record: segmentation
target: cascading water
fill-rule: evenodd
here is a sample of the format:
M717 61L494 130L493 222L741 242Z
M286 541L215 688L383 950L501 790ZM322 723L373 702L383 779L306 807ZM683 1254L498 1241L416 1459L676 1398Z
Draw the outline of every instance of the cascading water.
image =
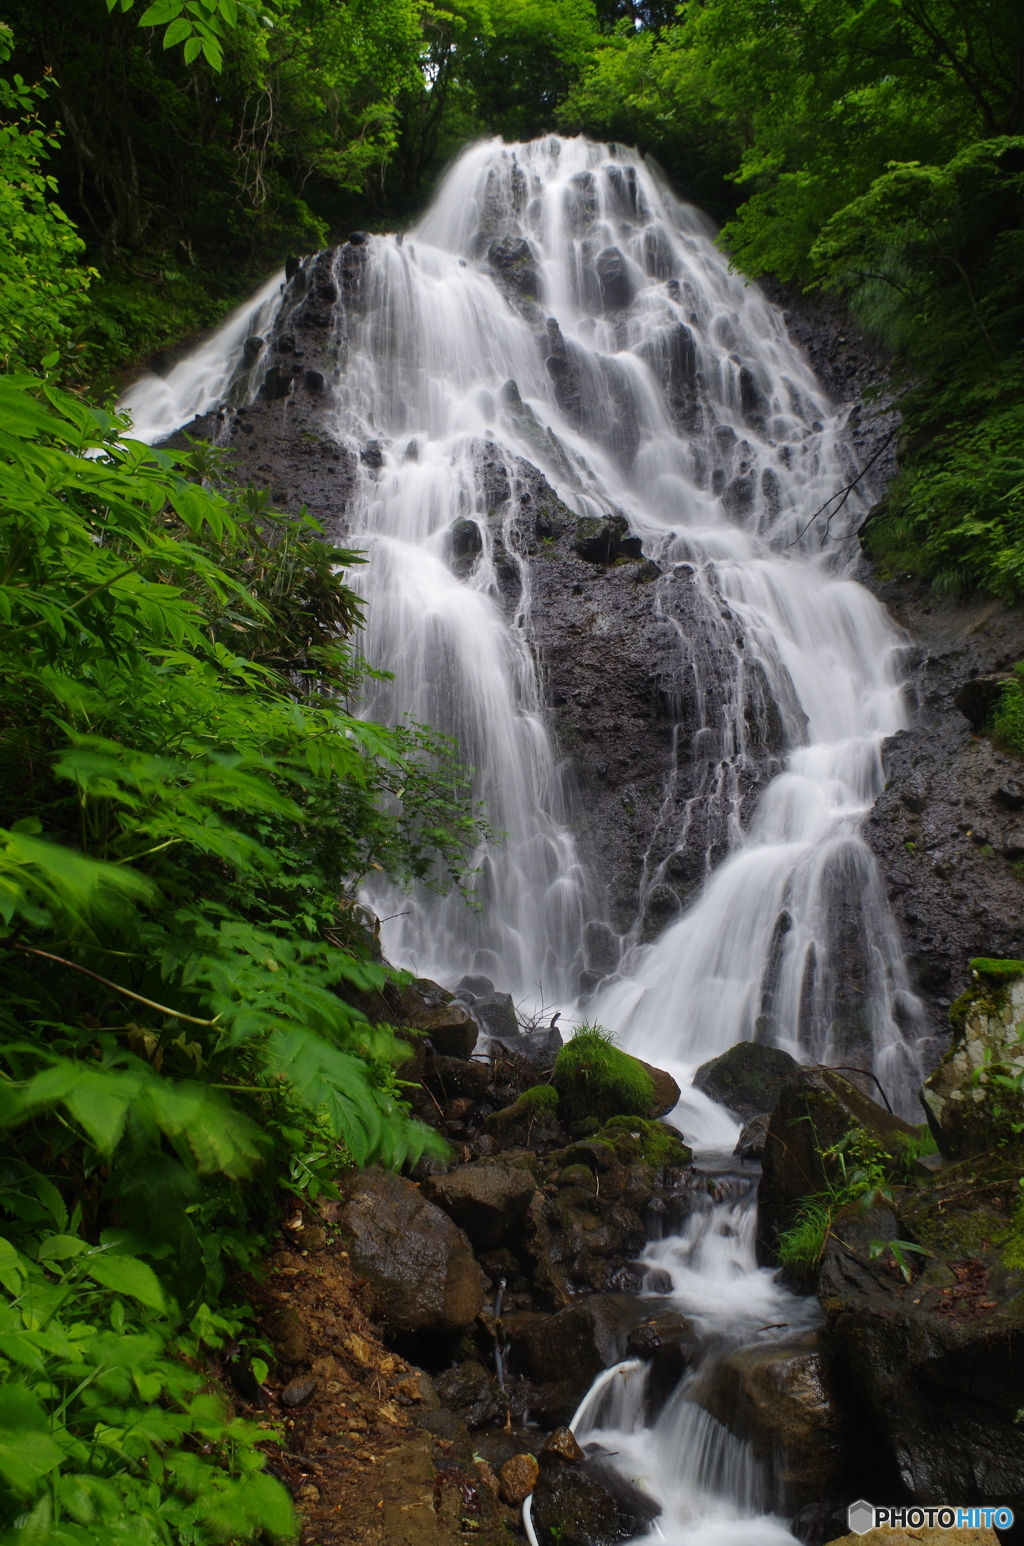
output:
M721 1199L709 1198L692 1212L681 1232L647 1246L643 1259L649 1268L672 1280L672 1307L690 1319L702 1340L702 1355L653 1418L647 1416L648 1366L636 1360L600 1375L573 1419L574 1434L592 1455L607 1455L620 1475L655 1498L663 1509L649 1538L677 1546L781 1546L794 1538L772 1509L779 1496L778 1486L749 1443L733 1435L705 1405L723 1359L738 1347L770 1348L799 1343L813 1333L821 1319L815 1299L800 1299L778 1284L772 1270L755 1266L755 1188L749 1179L737 1185L724 1176Z
M567 816L531 653L531 570L519 538L527 518L520 468L532 463L579 517L623 515L661 575L649 587L655 614L674 630L679 670L709 709L674 755L704 767L697 797L723 811L731 850L684 915L652 944L631 935L618 972L587 1009L633 1050L673 1070L687 1091L677 1121L693 1142L730 1146L735 1130L725 1113L688 1088L694 1066L739 1041L759 1037L810 1061L869 1062L896 1104L910 1110L919 1014L874 862L857 829L881 787L881 741L903 725L897 629L855 579L856 531L867 506L844 425L786 333L781 314L727 267L702 216L676 201L647 163L623 149L552 137L529 145L479 144L463 154L415 231L361 242L335 313L336 368L324 420L357 469L342 533L371 560L358 582L368 599L368 660L392 673L365 706L376 717L426 722L456 737L500 840L479 852L479 912L429 892L374 895L389 959L444 980L482 969L503 987L568 1002L574 992L589 897ZM638 1462L667 1509L661 1525L676 1542L765 1544L789 1537L771 1517L755 1464L681 1386L651 1434L630 1405L628 1370L581 1413L581 1430ZM688 1312L731 1339L806 1313L753 1262L751 1198L698 1219L687 1234L657 1246ZM220 395L241 401L258 390L265 364L244 353L250 314L243 314L164 383L141 383L126 398L142 438L164 437ZM749 814L743 784L757 749L751 702L777 723L782 766ZM716 681L680 624L673 596L692 586L716 650ZM637 915L665 865L651 851ZM297 303L293 281L278 299L278 324ZM670 838L686 848L689 811ZM667 791L661 825L679 819ZM264 326L273 285L258 296Z

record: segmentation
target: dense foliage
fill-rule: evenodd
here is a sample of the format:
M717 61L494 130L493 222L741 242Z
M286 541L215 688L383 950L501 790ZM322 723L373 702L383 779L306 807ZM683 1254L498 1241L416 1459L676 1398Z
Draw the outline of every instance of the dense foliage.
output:
M620 28L604 41L559 112L563 124L642 143L696 196L729 217L721 237L744 272L840 291L858 317L895 351L907 428L903 475L889 507L868 526L867 547L886 569L922 572L948 593L980 587L1014 601L1024 596L1024 439L1021 434L1024 397L1024 11L1010 0L877 0L706 0L680 9L678 20L660 28Z
M0 1279L10 1295L0 1350L0 1524L36 1503L61 1540L111 1539L146 1497L153 1503L152 1539L202 1542L291 1529L286 1502L262 1474L253 1430L225 1420L216 1402L172 1354L240 1335L241 1323L213 1314L231 1268L254 1263L281 1184L319 1195L343 1162L399 1164L438 1142L402 1102L399 1066L410 1048L350 1005L386 980L354 904L358 883L371 867L402 877L459 879L462 849L479 834L449 744L418 727L387 731L343 709L359 678L344 637L357 624L360 604L339 574L356 556L330 545L309 518L274 514L261 494L198 482L198 472L223 473L204 451L175 456L120 437L127 426L29 374L0 379L0 950L4 989L0 1009Z

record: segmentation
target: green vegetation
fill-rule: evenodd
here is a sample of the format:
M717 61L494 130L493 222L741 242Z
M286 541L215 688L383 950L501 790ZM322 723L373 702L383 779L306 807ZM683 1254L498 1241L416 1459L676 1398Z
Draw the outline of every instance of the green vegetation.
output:
M529 1088L520 1096L518 1102L534 1119L554 1116L559 1100L558 1092L550 1085L537 1085Z
M650 1112L653 1100L653 1084L650 1076L639 1063L616 1047L611 1036L599 1026L585 1023L578 1028L559 1053L554 1066L553 1081L561 1099L561 1112L570 1123L594 1116L602 1122L628 1112L644 1117Z
M409 1046L346 1002L386 982L354 900L367 870L457 885L465 849L480 833L449 744L424 729L389 730L354 718L342 705L361 677L347 642L361 609L341 575L358 557L328 543L311 519L272 512L263 493L233 489L208 452L170 455L118 436L127 426L35 376L0 375L0 935L5 991L0 1007L0 1279L10 1299L0 1306L0 1529L29 1512L43 1540L74 1542L129 1538L200 1543L292 1532L287 1497L263 1471L256 1430L225 1420L201 1370L203 1351L247 1339L243 1313L231 1309L230 1274L257 1266L280 1186L316 1198L344 1164L411 1160L440 1141L410 1117L397 1075Z
M854 1128L837 1144L820 1152L829 1179L825 1187L801 1201L792 1225L780 1234L776 1252L780 1263L803 1277L811 1277L817 1270L832 1226L841 1211L855 1203L866 1212L879 1201L893 1201L892 1185L907 1182L915 1159L938 1152L932 1133L925 1126L916 1139L893 1133L893 1147L888 1149L864 1129ZM888 1248L904 1273L906 1258L899 1248L920 1250L903 1242L879 1242L879 1254Z
M999 701L993 714L989 728L994 738L1001 744L1017 752L1024 752L1024 662L1018 662L1014 667L1012 676L1003 684Z
M892 350L904 421L901 478L861 535L884 574L922 573L944 594L979 589L1014 602L1024 596L1024 107L1020 87L1024 24L1014 0L791 0L713 0L682 8L608 0L435 0L271 0L257 8L227 0L51 0L47 7L7 0L14 78L0 90L0 216L10 233L11 280L0 303L0 352L35 363L59 347L74 378L103 383L124 366L160 356L209 325L287 254L342 237L354 225L395 225L421 206L451 154L476 134L530 136L556 127L634 143L653 153L688 195L726 221L721 239L744 272L835 291Z

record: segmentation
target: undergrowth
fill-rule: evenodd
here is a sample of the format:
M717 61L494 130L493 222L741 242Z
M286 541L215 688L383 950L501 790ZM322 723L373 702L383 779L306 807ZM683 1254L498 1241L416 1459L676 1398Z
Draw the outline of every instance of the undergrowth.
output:
M899 1133L892 1135L898 1150L894 1153L862 1129L854 1129L835 1145L820 1152L830 1179L824 1187L801 1202L792 1225L778 1236L777 1253L780 1264L802 1275L813 1274L821 1260L832 1224L842 1210L855 1202L867 1211L880 1200L892 1201L892 1185L904 1183L911 1177L913 1163L919 1158L938 1152L934 1136L926 1127L914 1138ZM889 1242L899 1247L910 1249L906 1242Z

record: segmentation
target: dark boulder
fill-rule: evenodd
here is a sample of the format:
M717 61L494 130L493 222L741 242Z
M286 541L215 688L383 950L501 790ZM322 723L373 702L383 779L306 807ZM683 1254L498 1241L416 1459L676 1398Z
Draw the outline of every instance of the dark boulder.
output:
M673 1110L678 1103L681 1092L677 1083L669 1073L645 1062L641 1059L636 1059L651 1078L654 1091L652 1103L648 1115L652 1120L665 1116Z
M652 1521L662 1512L655 1502L618 1476L609 1464L593 1461L585 1461L577 1464L542 1467L532 1498L532 1523L540 1546L613 1546L646 1534Z
M630 304L634 293L633 281L628 263L622 252L617 247L606 247L599 252L594 263L600 289L601 303L605 310L623 309Z
M626 518L620 515L601 517L582 517L577 521L576 536L573 546L578 555L588 562L603 565L611 565L620 557L640 559L642 555L642 542L639 537L631 536Z
M488 250L488 264L502 285L507 287L520 297L535 301L542 295L542 283L529 242L522 237L506 236L493 241Z
M534 1178L528 1170L514 1169L488 1161L479 1161L459 1166L446 1175L433 1177L421 1184L422 1194L443 1209L466 1234L477 1251L488 1251L503 1243L516 1228L525 1215L536 1189Z
M1009 1195L1019 1167L993 1158L977 1174L939 1178L899 1193L896 1208L880 1206L865 1213L855 1204L840 1213L830 1232L820 1273L818 1293L836 1356L896 1461L904 1483L916 1501L928 1504L939 1498L1019 1507L1024 1466L1024 1428L1016 1422L1024 1386L1024 1345L1019 1330L1024 1312L1024 1250L1004 1244L1014 1233ZM876 1245L894 1240L920 1243L930 1255L904 1251L910 1282L888 1248L879 1252Z
M342 1184L346 1199L337 1224L347 1244L353 1269L371 1284L375 1307L390 1331L447 1334L463 1330L477 1317L484 1303L483 1279L466 1236L442 1210L423 1197L418 1186L390 1172L372 1168L348 1176Z
M456 997L461 997L465 994L473 995L473 999L479 997L488 997L494 994L495 990L494 983L484 975L464 975L454 989Z
M744 1122L758 1114L772 1109L784 1082L800 1067L789 1054L779 1049L754 1042L742 1042L698 1068L693 1080L694 1087L726 1107Z
M466 1007L455 1000L454 995L427 979L421 979L401 990L401 1006L413 1026L428 1037L436 1052L444 1056L468 1058L474 1050L479 1034L477 1023Z
M284 366L275 365L267 371L260 389L260 395L263 400L270 402L277 401L286 397L290 394L295 376L294 370Z
M437 1394L444 1407L456 1413L471 1431L492 1425L503 1425L508 1415L508 1400L480 1363L470 1360L459 1364L436 1377L434 1383Z
M444 1104L454 1099L468 1098L476 1102L485 1102L491 1092L492 1074L489 1064L472 1058L452 1057L437 1055L426 1060L422 1078L428 1089Z
M920 1132L865 1095L836 1071L824 1067L801 1070L784 1084L772 1115L765 1143L758 1193L759 1247L767 1260L774 1253L780 1233L793 1225L800 1201L827 1188L835 1178L835 1169L828 1167L822 1153L859 1130L889 1153L898 1153L911 1140L919 1140Z
M739 1438L749 1443L769 1475L778 1512L791 1512L829 1492L841 1479L847 1457L849 1426L835 1380L831 1353L814 1338L809 1345L738 1348L700 1372L695 1389L695 1399Z
M483 541L479 525L476 521L460 516L451 525L448 535L449 550L454 559L463 559L475 556L482 550Z
M760 1161L763 1156L771 1115L766 1111L752 1117L744 1124L733 1152L743 1161Z
M628 1334L645 1312L644 1302L627 1296L612 1293L590 1295L538 1324L530 1325L512 1340L516 1367L536 1383L557 1383L562 1392L578 1403L586 1394L597 1375L625 1356Z
M472 1005L472 1012L483 1034L489 1037L516 1037L521 1033L511 993L492 993L476 997Z
M503 1055L517 1061L522 1060L539 1071L546 1071L552 1068L563 1043L557 1028L552 1027L544 1030L522 1034L516 1037L497 1037L492 1040L490 1049L493 1056Z

